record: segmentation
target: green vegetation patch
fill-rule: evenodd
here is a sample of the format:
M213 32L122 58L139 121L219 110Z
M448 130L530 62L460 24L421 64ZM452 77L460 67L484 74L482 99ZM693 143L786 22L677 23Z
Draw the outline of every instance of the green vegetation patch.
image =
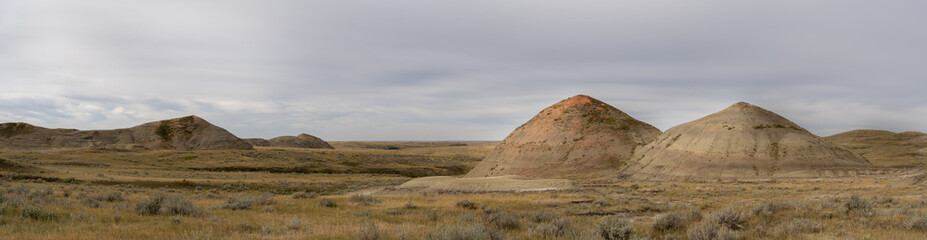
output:
M172 130L169 121L165 120L166 121L161 121L160 124L156 130L155 133L159 136L165 141L170 141L172 138Z
M800 127L791 125L775 124L770 125L764 124L759 124L752 127L755 129L765 129L769 128L782 129L786 128L791 129L798 131L806 132L808 131Z

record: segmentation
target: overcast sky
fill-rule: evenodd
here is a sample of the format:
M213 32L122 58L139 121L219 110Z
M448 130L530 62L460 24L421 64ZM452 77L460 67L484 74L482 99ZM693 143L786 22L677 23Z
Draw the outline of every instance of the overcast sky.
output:
M538 0L386 1L249 1L124 1L53 1L0 1L0 122L22 121L54 128L105 129L129 127L151 121L195 114L242 137L268 137L309 133L327 140L499 140L545 107L576 94L589 94L663 130L720 110L741 100L772 110L821 136L862 128L927 132L927 1L686 1L542 1Z

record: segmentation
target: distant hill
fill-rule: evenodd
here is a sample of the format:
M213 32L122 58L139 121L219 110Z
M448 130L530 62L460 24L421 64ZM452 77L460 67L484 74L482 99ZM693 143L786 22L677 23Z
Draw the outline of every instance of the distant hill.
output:
M327 142L317 137L304 133L297 136L282 136L273 138L269 140L261 138L254 138L242 139L245 141L254 146L279 147L305 148L328 149L333 149L333 147Z
M199 117L191 116L152 122L129 128L109 130L94 130L80 131L73 129L49 129L35 126L25 123L6 123L0 124L0 147L26 148L57 147L102 147L189 150L230 149L254 149L251 145L220 127L214 125Z
M334 149L330 144L319 138L308 134L303 133L296 136L282 136L273 138L269 140L270 146L279 147L307 148L311 148Z
M652 141L660 134L660 130L646 123L642 122L611 106L589 96L578 95L559 102L543 110L527 122L510 133L481 163L468 173L465 177L482 177L512 175L539 178L587 179L613 175L616 168L627 163L634 150Z
M817 177L822 169L871 166L866 159L842 147L824 140L779 115L751 104L740 102L721 111L691 122L685 123L667 130L655 141L635 152L634 163L622 171L636 179L665 180L674 179L700 179L704 180L727 179L764 179L780 177Z
M876 130L855 130L826 137L827 140L843 146L852 151L867 158L876 165L884 166L924 165L927 161L927 134L919 132L908 132L896 133L888 131Z

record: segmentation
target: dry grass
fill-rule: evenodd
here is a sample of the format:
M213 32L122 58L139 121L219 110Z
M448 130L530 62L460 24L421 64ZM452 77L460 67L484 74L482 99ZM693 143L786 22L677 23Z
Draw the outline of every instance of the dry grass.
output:
M471 164L484 153L479 146L457 146L416 147L400 145L400 150L365 149L315 150L263 148L248 154L238 151L142 152L82 149L43 151L1 151L0 158L26 163L55 173L27 175L0 171L0 234L11 239L405 239L448 239L457 236L480 236L485 239L602 239L603 228L617 238L685 239L701 237L755 239L922 239L927 230L927 202L924 198L925 187L900 178L877 176L760 182L620 182L589 185L593 191L454 195L369 195L378 188L397 185L411 178L394 174L333 174L277 172L231 172L192 170L204 166L256 165L266 160L269 166L339 163L338 157L313 159L325 155L335 155L353 162L372 156L371 163L400 168ZM141 205L155 209L142 214L136 210ZM285 158L265 160L260 153ZM243 202L251 202L250 207L231 207ZM455 153L468 156L454 160ZM618 225L614 218L628 221ZM199 157L189 160L182 158L194 155ZM320 201L335 203L333 208Z

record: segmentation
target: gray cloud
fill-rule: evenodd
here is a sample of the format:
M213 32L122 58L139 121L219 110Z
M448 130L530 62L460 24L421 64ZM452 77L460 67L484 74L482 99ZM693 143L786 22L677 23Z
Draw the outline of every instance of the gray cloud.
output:
M927 98L921 93L927 86L923 63L927 61L927 31L919 25L927 20L927 3L904 1L585 1L581 2L541 1L182 1L135 2L94 0L74 2L40 1L0 1L0 93L0 121L25 121L49 127L98 128L127 127L149 121L196 114L243 137L269 137L307 132L331 140L412 140L499 139L543 108L571 95L590 94L662 129L710 114L738 101L748 101L778 112L822 136L858 128L927 131Z

